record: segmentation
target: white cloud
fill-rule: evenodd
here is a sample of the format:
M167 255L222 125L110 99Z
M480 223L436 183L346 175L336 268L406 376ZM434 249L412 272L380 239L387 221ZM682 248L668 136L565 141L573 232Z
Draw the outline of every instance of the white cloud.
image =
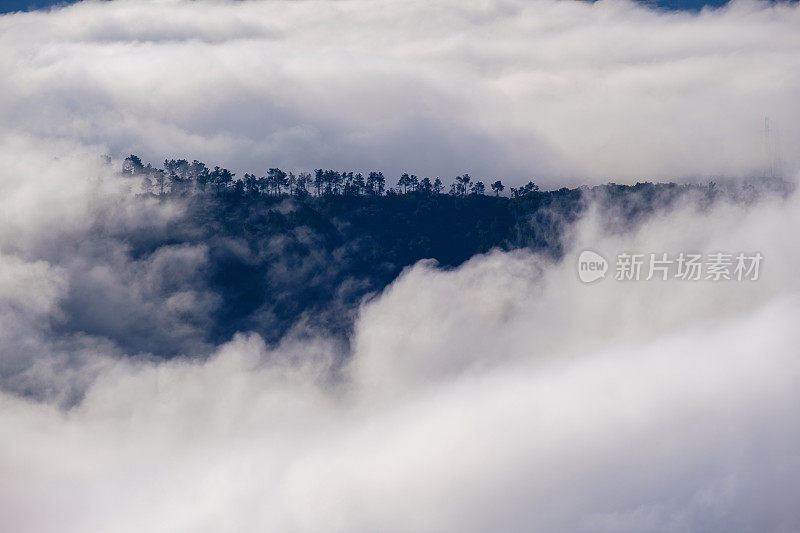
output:
M239 335L208 360L177 359L159 362L103 357L83 371L86 395L71 408L1 393L0 423L10 437L0 442L0 522L7 530L64 531L108 530L123 531L531 531L792 531L799 521L794 498L800 489L800 466L797 462L800 367L794 349L800 312L796 271L800 259L780 229L797 224L797 199L767 201L751 208L723 205L701 215L688 208L659 217L630 234L607 236L590 216L576 229L568 259L556 265L525 252L480 255L458 269L444 272L422 262L362 309L349 365L331 381L339 349L322 339L289 340L270 350L257 335ZM761 280L751 283L579 283L570 257L590 242L601 252L643 247L670 250L687 247L759 250L766 256Z
M481 177L500 176L513 183L533 176L548 184L719 175L761 174L765 166L764 116L773 118L773 145L783 147L783 168L798 167L792 148L800 139L797 94L800 84L798 7L741 0L726 8L693 14L651 11L622 0L606 0L596 3L542 1L432 2L361 1L313 2L155 2L85 2L55 11L7 15L0 18L0 86L4 95L0 115L4 130L105 145L118 157L133 150L155 160L182 155L258 172L272 164L300 170L323 166L386 170L391 176L403 170L447 177L466 171Z
M565 262L558 263L524 252L488 254L448 272L421 262L362 308L346 366L336 342L307 334L270 348L255 334L242 334L216 349L200 345L196 329L171 321L175 314L203 316L216 304L193 276L207 261L203 246L169 246L135 261L115 233L136 230L156 233L182 213L179 203L133 200L102 154L141 151L152 159L181 154L249 169L267 165L375 167L447 176L464 170L520 178L630 179L644 175L745 174L763 166L761 126L765 113L775 118L787 146L798 140L798 7L744 2L698 15L657 13L615 0L589 4L566 2L125 2L118 0L0 18L0 366L0 529L11 531L610 531L796 531L800 525L796 502L800 489L798 388L799 257L790 230L800 224L797 198L699 211L692 204L653 218L635 231L609 235L596 212L573 229ZM579 283L572 259L584 247L611 257L616 251L761 251L765 257L762 278L756 283ZM125 319L149 317L130 354L102 334L54 335L65 314L78 321L81 309L103 309L111 300L126 303L126 314L102 313L108 330L132 331ZM147 341L198 349L171 360L149 359ZM189 357L211 348L209 359Z

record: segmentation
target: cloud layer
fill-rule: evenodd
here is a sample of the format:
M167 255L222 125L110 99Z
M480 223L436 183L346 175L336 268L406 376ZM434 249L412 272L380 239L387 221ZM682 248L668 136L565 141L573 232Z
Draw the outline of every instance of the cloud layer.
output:
M556 264L526 252L479 255L457 270L443 271L424 261L406 272L385 293L362 308L347 366L336 371L340 348L322 338L290 339L271 349L256 335L239 335L207 359L154 361L114 356L95 343L91 357L72 347L71 374L51 373L44 382L55 388L78 375L85 392L71 408L3 392L0 396L0 423L10 437L0 442L0 525L13 531L263 531L610 531L794 531L800 522L795 503L800 486L798 393L797 322L800 317L796 271L800 258L778 229L797 224L797 201L773 200L750 209L726 205L701 215L688 206L624 235L605 235L590 217L575 229L571 259L588 243L605 254L622 249L758 249L766 256L763 277L756 283L605 282L587 287L577 280L572 259ZM12 290L0 294L18 318L51 312L58 299L58 268L49 283L38 282L27 288L39 298L20 308ZM47 279L47 267L31 264L23 276L11 260L7 271L22 289L26 278ZM28 374L48 374L44 358Z
M350 350L316 331L299 331L272 345L248 331L219 346L202 339L218 298L203 282L207 247L168 245L137 257L131 237L162 241L184 212L180 201L135 198L105 153L197 157L249 170L276 164L289 168L329 166L450 175L464 171L526 181L532 173L556 183L641 177L764 173L763 116L771 115L787 148L798 141L798 7L743 1L697 15L653 12L623 1L574 2L138 2L87 2L51 12L0 16L0 349L0 530L46 532L124 531L448 532L798 531L800 482L800 362L797 358L800 254L789 229L800 226L799 199L764 198L752 205L677 206L626 232L592 211L571 230L563 263L525 251L480 255L452 271L421 261L360 309ZM610 257L618 251L760 251L766 259L757 283L579 283L573 259L586 247ZM787 171L798 162L788 149L782 156Z
M769 160L781 159L784 170L798 167L792 148L798 144L800 69L799 6L741 0L721 9L696 14L659 12L619 0L597 2L445 1L245 2L121 1L85 2L58 10L0 16L0 88L4 94L0 115L4 127L36 138L69 139L105 146L115 158L136 151L153 160L181 156L226 164L239 171L262 171L269 165L306 170L319 167L381 169L393 176L403 170L445 178L463 172L520 183L533 176L547 184L721 175L761 175ZM766 156L764 117L772 117L772 158Z
M190 348L196 330L175 328L176 304L203 310L203 287L184 275L203 263L203 249L168 246L146 258L130 258L115 234L159 232L181 213L179 204L133 199L111 165L78 147L11 139L2 156L5 228L0 243L0 307L2 359L0 413L0 528L15 531L395 531L791 531L798 528L795 496L800 488L798 392L797 327L800 311L796 273L800 257L785 229L799 225L797 199L769 199L750 206L721 204L703 211L690 200L629 232L606 232L607 222L591 212L572 230L566 259L560 263L523 251L477 256L458 269L445 271L425 261L409 269L377 298L362 306L346 365L341 366L341 345L311 332L269 348L258 335L243 333L222 346ZM578 251L589 246L610 258L618 250L759 250L766 256L762 278L756 283L579 283L573 263ZM156 351L184 335L186 356L165 361L126 351L84 323L84 334L65 334L58 325L82 315L89 321L106 316L130 334L126 319L146 320ZM118 315L102 311L117 298L128 302L129 312ZM44 211L36 206L46 193L55 197Z

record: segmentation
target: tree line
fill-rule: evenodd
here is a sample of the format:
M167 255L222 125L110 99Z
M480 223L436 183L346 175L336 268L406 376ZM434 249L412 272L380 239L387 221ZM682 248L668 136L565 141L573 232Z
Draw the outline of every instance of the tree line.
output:
M386 177L379 171L371 171L365 175L359 172L317 169L312 173L302 172L297 174L270 167L262 176L246 172L240 179L228 169L217 166L211 168L196 159L191 162L185 159L165 159L163 167L155 167L150 163L144 164L139 156L131 154L123 162L122 174L142 178L141 187L143 193L158 195L181 195L207 193L258 196L293 196L301 198L312 196L388 196L406 194L436 195L445 194L445 186L440 178L419 177L413 174L402 173L394 186L387 187ZM446 194L458 197L487 195L487 185L482 180L474 180L468 173L456 177ZM532 180L525 185L508 189L513 199L538 192L539 188ZM488 186L495 196L500 196L506 188L500 180L496 180Z

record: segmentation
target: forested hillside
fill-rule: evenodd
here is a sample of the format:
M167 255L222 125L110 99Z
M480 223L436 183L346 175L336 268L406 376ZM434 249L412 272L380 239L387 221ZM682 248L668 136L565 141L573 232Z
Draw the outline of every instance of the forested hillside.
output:
M208 254L188 279L209 294L208 316L183 317L207 335L208 342L221 342L237 331L256 330L271 342L279 339L295 325L302 324L304 332L318 328L346 339L360 301L388 285L404 268L424 259L434 259L441 267L455 267L475 255L495 249L510 250L525 247L559 260L563 250L566 229L585 212L590 203L604 213L611 230L619 230L660 210L665 210L688 195L701 207L720 197L746 202L757 195L754 186L720 187L713 184L689 185L641 183L631 186L611 184L599 187L543 191L532 181L521 187L506 187L497 179L482 181L463 174L445 186L440 178L422 178L404 173L394 182L377 171L368 174L323 170L295 175L273 167L261 176L246 173L240 178L227 169L184 160L166 160L161 168L143 162L134 155L126 158L122 173L140 183L139 195L180 203L185 213L159 235L143 234L123 236L132 256L143 261L167 247L201 247ZM150 332L126 340L147 351ZM176 353L185 347L175 342Z

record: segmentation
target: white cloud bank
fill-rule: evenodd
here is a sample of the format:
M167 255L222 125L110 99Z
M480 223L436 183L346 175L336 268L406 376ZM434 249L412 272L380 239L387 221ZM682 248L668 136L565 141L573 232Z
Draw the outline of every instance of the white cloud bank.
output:
M562 1L358 1L88 1L53 11L0 16L0 122L5 130L38 138L67 139L104 146L116 157L135 151L155 160L180 156L203 159L242 171L262 171L270 164L298 170L320 167L381 169L394 176L403 170L446 178L466 171L483 178L499 176L513 183L533 177L550 185L612 179L621 181L717 175L761 175L765 167L764 116L771 116L773 153L788 171L797 167L800 115L800 7L741 0L725 8L693 14L657 12L620 0L589 3Z
M575 176L747 173L763 163L760 126L764 113L777 118L785 142L795 142L798 105L798 8L744 2L699 16L658 14L615 1L588 5L565 2L460 4L313 2L235 4L110 2L0 18L0 125L0 377L0 530L25 532L458 531L616 532L665 531L797 531L800 464L799 253L790 230L800 225L799 200L763 202L750 208L720 205L705 215L688 208L655 219L631 235L607 236L590 216L575 230L572 255L561 265L522 252L481 256L452 272L418 264L362 310L347 367L330 372L338 350L324 339L290 340L271 350L257 336L245 334L218 348L209 360L146 361L128 357L102 338L53 336L71 279L108 283L134 309L153 315L171 335L169 306L187 302L200 312L210 305L187 279L166 302L147 292L174 263L189 271L202 261L203 249L170 249L149 264L132 264L102 236L120 226L153 230L177 215L173 204L132 203L99 154L137 149L154 156L183 154L243 165L393 167L447 175L458 171ZM766 256L762 278L756 283L579 283L570 257L585 246L601 251L759 250Z
M103 376L80 406L66 413L3 395L0 415L7 437L1 442L3 525L8 531L410 531L796 531L798 524L796 497L800 488L800 465L797 460L800 362L789 346L797 344L798 301L791 299L771 304L744 319L655 339L628 347L585 354L571 360L529 361L444 382L398 401L378 402L357 392L344 400L324 393L307 381L263 365L268 355L257 338L240 338L222 348L217 358L204 365L176 363L118 369Z
M4 237L0 266L0 314L4 356L12 352L39 362L25 372L29 391L44 388L86 391L77 403L64 409L62 393L25 397L0 392L0 528L9 531L299 532L444 531L638 532L643 531L796 531L800 525L796 503L800 488L800 389L798 269L800 257L785 229L799 224L797 200L767 200L751 208L721 205L704 215L689 207L655 219L630 235L607 236L590 216L575 231L568 259L556 265L525 252L480 255L458 269L446 272L422 262L362 309L347 367L331 373L339 353L326 339L290 340L270 350L257 335L239 335L208 360L147 361L122 357L97 338L56 343L41 323L58 314L64 287L61 264L33 260L38 236L59 234L49 223L59 214L56 207L35 224L35 202L29 205L25 239ZM616 250L759 250L766 256L761 279L753 283L579 283L571 258L588 245L609 256ZM88 193L68 207L75 223L62 231L74 232L97 211ZM66 168L100 169L78 155ZM102 201L115 206L113 189Z

